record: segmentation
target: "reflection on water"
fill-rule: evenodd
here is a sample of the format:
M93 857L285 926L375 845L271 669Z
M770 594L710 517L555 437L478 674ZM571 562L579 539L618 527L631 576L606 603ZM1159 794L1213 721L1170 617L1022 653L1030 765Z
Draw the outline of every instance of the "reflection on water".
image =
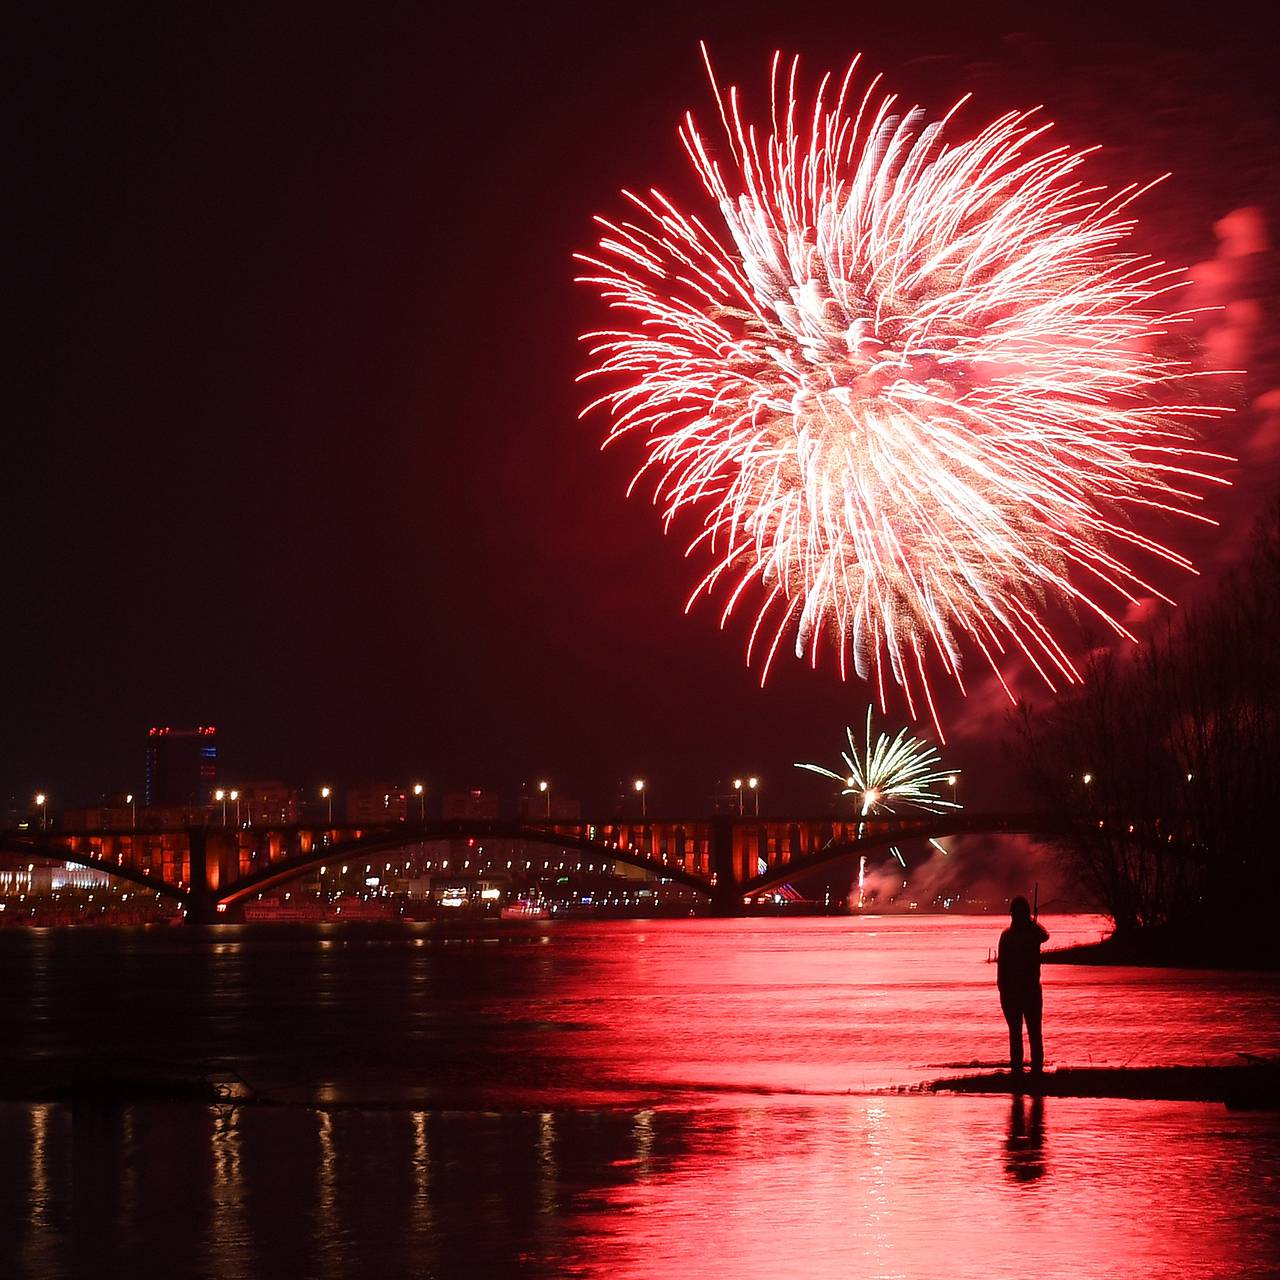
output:
M1009 1135L1006 1144L1005 1170L1013 1182L1033 1182L1045 1174L1044 1098L1037 1096L1028 1099L1025 1095L1015 1094L1011 1100Z
M135 932L0 936L1 1076L15 1100L0 1103L0 1277L106 1275L224 1278L365 1275L647 1277L904 1277L1276 1275L1280 1266L1273 1200L1280 1181L1280 1119L1203 1105L1032 1098L867 1095L860 1087L941 1075L933 1064L1000 1060L1005 1031L985 956L1001 922L943 920L580 924L502 933L496 945L419 930L221 930L209 935ZM1046 972L1049 1056L1061 1062L1188 1061L1280 1048L1275 977L1052 968ZM58 1103L24 1101L42 1080L94 1079L125 1061L152 1073L196 1068L249 1079L262 1106L210 1106L83 1094ZM1049 921L1056 941L1097 932L1095 921Z
M0 1261L5 1276L108 1274L223 1277L352 1275L698 1277L711 1273L756 1280L787 1276L1013 1277L1274 1275L1280 1261L1272 1203L1280 1166L1276 1121L1195 1105L1070 1100L890 1097L676 1109L495 1113L154 1106L100 1115L68 1108L0 1104ZM127 1199L112 1190L121 1171L129 1170L137 1191Z

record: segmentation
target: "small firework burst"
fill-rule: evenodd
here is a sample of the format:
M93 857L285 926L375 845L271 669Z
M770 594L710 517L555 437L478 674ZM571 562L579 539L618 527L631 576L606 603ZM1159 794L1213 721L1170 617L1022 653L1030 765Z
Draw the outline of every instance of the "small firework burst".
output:
M795 767L819 774L841 784L841 795L854 797L863 818L881 812L896 813L895 802L935 813L960 809L960 804L943 798L934 788L958 775L958 771L943 769L937 749L929 742L914 736L904 727L892 739L885 733L874 734L872 706L867 708L865 743L859 744L851 727L846 730L848 750L841 753L845 771L837 772L817 764L797 763Z

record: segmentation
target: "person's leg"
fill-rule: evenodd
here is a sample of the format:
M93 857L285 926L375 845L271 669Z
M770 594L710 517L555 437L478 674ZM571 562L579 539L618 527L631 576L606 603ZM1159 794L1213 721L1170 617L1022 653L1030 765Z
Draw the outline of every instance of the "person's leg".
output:
M1026 1000L1023 1011L1025 1015L1030 1052L1030 1064L1033 1074L1043 1070L1044 1054L1042 1035L1042 1011L1043 1001L1042 992L1038 990Z
M1022 1021L1023 1013L1019 1002L1008 996L1001 994L1001 1007L1008 1026L1010 1051L1010 1065L1013 1072L1020 1073L1023 1067Z

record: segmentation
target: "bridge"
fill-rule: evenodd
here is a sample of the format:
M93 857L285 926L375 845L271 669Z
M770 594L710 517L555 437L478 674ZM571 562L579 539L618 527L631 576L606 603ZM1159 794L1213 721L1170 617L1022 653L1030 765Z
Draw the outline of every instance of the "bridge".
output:
M902 843L973 834L1025 834L1046 837L1062 834L1074 824L1036 812L956 812L898 817L781 819L734 816L688 821L429 820L357 825L336 823L235 827L208 825L161 829L119 828L81 831L20 829L0 832L0 857L26 861L51 859L102 871L177 901L194 922L212 922L238 903L297 878L322 865L443 841L472 842L477 848L476 871L483 870L485 841L574 852L608 863L623 863L702 892L718 914L735 914L746 898L762 894L800 875Z

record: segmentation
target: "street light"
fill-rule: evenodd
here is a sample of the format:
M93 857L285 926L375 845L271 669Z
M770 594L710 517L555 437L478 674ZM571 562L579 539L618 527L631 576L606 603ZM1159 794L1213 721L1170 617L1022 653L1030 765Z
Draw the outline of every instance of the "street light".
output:
M743 814L743 797L742 793L743 781L740 777L733 780L733 786L737 794L738 811L740 816Z
M647 808L645 786L645 781L642 779L636 779L633 784L635 790L639 795L641 803L642 818L647 817Z
M332 792L330 786L323 786L320 791L321 797L327 801L328 813L328 820L331 825L332 821Z
M133 793L126 793L126 802L131 808L131 820L133 828L137 829L136 806L136 801Z
M413 786L413 794L418 797L420 805L420 821L425 821L425 789L423 783L415 783Z
M753 795L754 816L759 816L759 802L760 798L759 785L759 779L754 776L748 777L748 788L752 791Z
M1091 772L1086 772L1081 779L1086 786L1091 784L1093 780L1093 776Z
M221 815L222 825L226 826L226 792L221 789L217 789L214 794L215 801L221 803Z
M239 792L236 788L229 791L229 798L235 805L235 816L237 828L240 828L240 821Z
M545 815L549 820L551 811L551 794L549 781L541 780L538 784L538 790L545 796Z
M35 803L41 814L41 829L47 829L47 800L48 798L44 792L38 792L35 796Z

